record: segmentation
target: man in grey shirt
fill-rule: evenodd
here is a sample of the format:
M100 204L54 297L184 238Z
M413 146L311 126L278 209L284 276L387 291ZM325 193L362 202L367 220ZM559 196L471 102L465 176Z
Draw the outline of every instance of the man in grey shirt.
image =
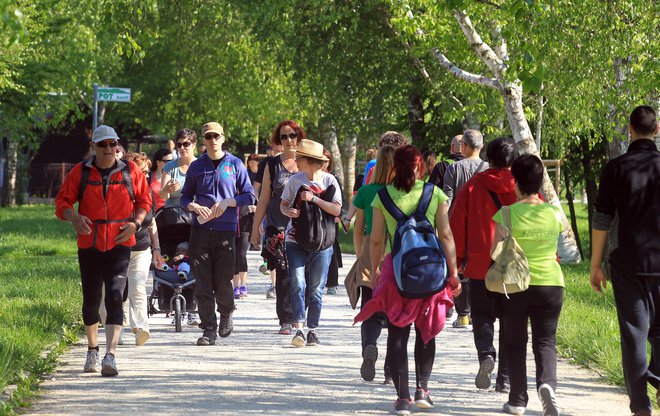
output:
M480 151L483 147L483 137L480 131L471 129L464 132L461 139L460 151L464 159L456 162L448 166L444 176L444 181L443 190L449 199L450 209L454 199L464 184L476 173L484 171L489 168L488 163L479 158Z
M460 151L464 158L448 166L444 176L444 181L443 190L449 198L450 210L454 199L458 194L463 185L476 173L484 171L489 167L488 163L479 158L480 151L483 147L483 137L480 131L471 129L464 132L460 140ZM463 265L459 265L459 276L463 289L463 293L454 299L457 318L452 325L455 328L462 328L467 327L471 324L470 313L470 308L468 300L469 296L469 278L465 278L461 272Z

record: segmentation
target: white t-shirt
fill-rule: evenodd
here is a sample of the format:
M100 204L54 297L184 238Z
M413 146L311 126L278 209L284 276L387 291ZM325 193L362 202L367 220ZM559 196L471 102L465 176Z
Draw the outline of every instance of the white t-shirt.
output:
M304 172L300 172L288 178L289 180L282 194L282 200L287 200L292 207L294 205L294 201L300 187L305 186L317 195L326 190L330 185L334 185L336 191L332 200L332 202L338 203L341 207L342 201L342 197L339 185L335 177L331 174L324 172L323 171L320 180L310 181ZM295 237L291 219L286 227L286 242L295 242Z

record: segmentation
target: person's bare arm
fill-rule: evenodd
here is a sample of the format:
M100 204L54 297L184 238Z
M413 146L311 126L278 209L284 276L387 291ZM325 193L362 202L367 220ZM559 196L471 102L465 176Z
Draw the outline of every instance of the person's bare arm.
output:
M603 257L608 235L608 231L603 230L593 229L591 243L592 249L590 269L590 283L593 289L603 294L603 291L606 287L606 278L602 266Z
M385 219L380 209L376 208L373 208L372 225L372 232L370 238L370 253L371 275L371 281L374 287L376 287L380 278L380 264L385 252L385 230L386 226Z
M272 192L271 188L272 184L269 169L265 169L262 182L256 210L254 217L251 235L251 243L253 247L259 247L261 239L260 226L267 211Z
M447 203L442 203L437 209L435 218L436 226L436 231L445 255L447 265L448 279L448 283L452 289L453 296L458 296L463 291L457 275L456 252L455 245L452 232L450 227L448 217L448 207Z
M360 257L364 238L364 234L365 220L364 211L361 209L356 209L355 220L355 224L353 232L353 239L355 252L357 257Z

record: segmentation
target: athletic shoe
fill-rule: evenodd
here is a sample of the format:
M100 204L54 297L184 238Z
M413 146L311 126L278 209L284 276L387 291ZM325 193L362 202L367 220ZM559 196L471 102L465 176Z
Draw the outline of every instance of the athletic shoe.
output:
M452 327L455 328L467 328L471 324L470 317L466 315L467 316L458 316L456 320L452 323Z
M150 334L148 331L141 329L137 329L135 341L136 346L143 346L150 338Z
M120 345L124 345L124 327L123 327L120 329L120 333L119 338L117 344Z
M225 315L221 314L220 318L219 329L218 334L223 338L227 337L232 333L233 329L233 319L232 317L233 313L229 313L231 314Z
M174 325L175 325L176 321L176 315L172 312L173 313L171 323L169 324ZM183 323L185 316L186 318L186 314L187 313L183 312L181 314L181 322Z
M401 415L407 415L411 414L412 407L412 401L411 399L407 399L399 398L394 403L394 414Z
M112 377L118 375L118 372L116 364L114 355L108 352L104 357L101 364L102 368L101 372L102 376L108 377Z
M415 407L422 409L430 409L434 407L434 405L431 399L429 390L424 390L421 388L417 388L415 394Z
M269 275L270 273L267 266L267 262L265 262L259 266L259 270L261 273L265 275Z
M233 293L234 299L240 299L240 289L237 287L236 286L233 290Z
M239 296L240 298L244 298L248 297L247 288L246 286L240 286L239 291Z
M86 361L84 367L84 372L98 372L99 366L100 368L99 351L96 349L91 349L87 351Z
M454 307L451 307L446 313L446 318L449 319L453 316L455 310Z
M363 361L360 370L360 374L363 380L368 381L373 381L376 372L375 368L375 364L378 357L378 349L376 345L370 344L364 348L362 355Z
M326 294L329 295L333 296L337 295L337 287L328 287L327 290Z
M215 344L216 340L216 335L215 330L211 329L206 329L203 333L202 337L198 338L197 343L198 346L210 346Z
M496 380L495 389L496 392L501 393L509 393L510 391L510 386L509 382L501 380Z
M391 385L393 384L393 380L392 377L385 377L384 382L383 380L383 385Z
M305 338L304 334L302 330L297 330L291 342L292 345L296 347L303 347L305 344Z
M487 356L480 364L479 370L475 379L475 384L477 388L484 390L489 388L491 384L491 375L494 369L495 365L494 360L492 356Z
M270 286L266 294L266 299L275 299L276 297L276 289L274 286Z
M306 345L309 346L316 346L320 345L320 343L315 331L311 330L310 330L307 335L307 341Z
M516 406L510 405L507 401L503 406L503 411L506 413L514 415L524 415L526 408L522 406Z
M198 314L195 312L189 312L187 315L187 324L191 326L195 326L199 325L201 321L200 320Z
M554 391L550 385L545 383L539 386L538 392L539 398L543 406L543 416L559 416L559 410L557 405Z
M290 324L283 324L280 329L278 333L281 335L291 335L292 329L292 325Z

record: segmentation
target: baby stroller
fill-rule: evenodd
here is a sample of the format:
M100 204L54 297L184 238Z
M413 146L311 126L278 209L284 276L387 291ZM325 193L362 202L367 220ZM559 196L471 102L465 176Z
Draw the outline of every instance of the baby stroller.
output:
M193 273L189 273L186 280L182 280L174 269L164 270L154 269L154 281L153 290L148 300L149 314L174 312L175 332L182 332L182 314L189 309L189 304L192 312L197 306L193 295L196 279ZM192 220L192 214L183 207L164 207L157 212L155 216L162 255L172 258L178 244L189 239Z

